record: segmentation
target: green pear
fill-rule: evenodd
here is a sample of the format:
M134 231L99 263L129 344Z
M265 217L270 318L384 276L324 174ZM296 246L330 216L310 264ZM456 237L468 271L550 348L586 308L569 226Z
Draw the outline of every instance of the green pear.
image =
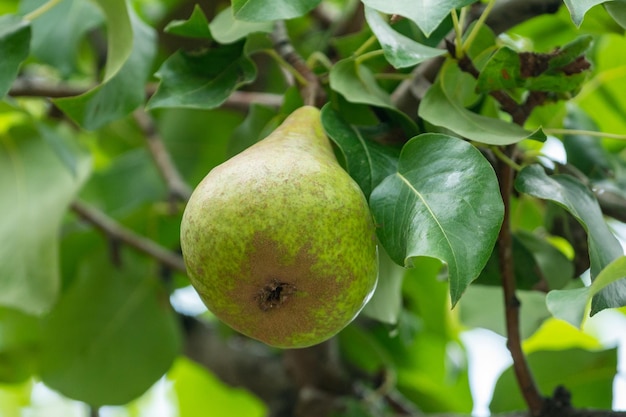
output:
M241 333L270 345L283 348L307 347L329 339L352 321L372 295L377 282L378 266L375 229L366 200L359 187L337 162L330 143L323 131L319 109L306 106L296 110L269 136L210 171L193 192L183 215L181 226L181 245L190 281L210 311L225 323Z

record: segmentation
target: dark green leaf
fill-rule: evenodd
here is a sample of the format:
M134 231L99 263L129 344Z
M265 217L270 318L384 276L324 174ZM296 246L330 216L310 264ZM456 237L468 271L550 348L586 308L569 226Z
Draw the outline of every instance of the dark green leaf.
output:
M567 156L567 162L575 167L588 177L592 179L603 179L608 177L613 169L609 154L598 138L583 134L576 133L563 135L563 143ZM567 116L564 121L564 127L568 129L579 130L598 131L597 126L591 118L580 108L573 106L569 106Z
M440 49L432 48L419 43L401 34L393 29L382 17L378 12L366 6L365 9L365 16L370 27L376 36L382 47L386 58L393 67L397 68L401 68L413 66L431 58L445 54L446 50Z
M364 132L356 126L347 123L341 117L329 104L322 109L321 117L324 128L329 137L338 145L345 158L348 172L358 183L366 197L369 198L372 191L384 178L396 171L399 151L389 146L384 146L366 138Z
M0 17L0 55L2 58L2 65L0 65L0 99L4 97L10 88L17 75L20 64L29 55L29 51L31 35L31 28L28 22L23 20L18 15L5 15Z
M520 59L518 53L510 48L505 46L497 50L489 59L481 71L477 81L477 91L483 93L500 90L512 89L523 86L524 82L520 73Z
M626 29L626 2L620 1L609 1L604 4L606 9L609 14L621 27Z
M211 31L215 39L222 44L230 44L247 37L250 33L263 32L268 33L272 31L274 25L270 22L252 22L235 19L230 9L226 9L216 15L209 25Z
M279 125L282 120L275 110L253 103L250 107L246 118L233 132L228 144L227 157L231 157L239 153L265 137L275 129Z
M65 140L66 150L72 154L76 162L78 175L73 175L61 161L52 149L31 129L22 127L0 134L0 196L0 239L8 244L0 245L0 305L12 307L31 314L41 314L49 309L56 300L59 288L58 235L60 226L68 205L83 182L89 169L89 159L84 150L78 149L72 141Z
M165 32L186 37L211 39L212 37L209 28L209 23L200 6L196 4L191 16L186 20L180 20L170 21L164 29Z
M578 37L559 48L558 52L549 60L549 69L559 69L573 62L587 51L591 45L593 37L589 35L584 35Z
M31 48L33 55L42 61L48 63L56 68L63 77L68 77L75 71L80 42L88 31L100 25L103 21L102 12L92 2L80 0L64 0L32 22L32 37ZM22 13L32 11L43 4L46 0L28 0L20 3L20 9Z
M301 16L307 13L319 4L322 0L232 0L232 12L235 19L256 22L283 20L289 19Z
M527 138L532 138L538 140L545 140L545 135L540 131L530 132L515 124L498 119L481 115L466 109L457 97L459 84L464 84L468 82L468 74L460 75L453 70L453 63L449 62L443 68L438 81L429 88L419 107L419 116L434 125L444 127L466 138L483 143L497 145L503 145L515 143Z
M535 197L552 201L570 212L587 231L591 266L591 275L594 280L602 270L614 260L624 254L621 246L606 224L596 198L585 186L573 177L566 175L558 175L548 176L540 166L532 165L522 170L518 176L515 185L518 191L526 193ZM592 306L592 315L608 307L618 307L626 305L626 300L619 294L626 294L626 280L616 282L595 296Z
M364 4L376 10L389 14L395 14L400 15L409 19L416 23L419 28L428 36L433 32L450 12L451 10L465 6L474 2L475 0L400 0L393 1L382 0L363 0Z
M617 365L617 349L610 349L602 351L590 351L579 349L570 349L566 350L544 351L532 352L527 358L535 380L541 393L545 395L551 395L558 386L562 385L571 393L574 407L586 408L610 409L612 405L612 387ZM526 409L527 405L520 393L513 369L509 367L497 382L490 407L491 413L501 413L516 410Z
M218 107L239 87L254 80L256 73L256 69L252 61L242 55L244 43L240 42L235 44L227 45L198 54L187 53L182 51L177 52L166 60L156 74L161 80L157 91L148 103L148 109L167 107L181 107L201 109L208 109Z
M95 130L114 120L124 117L143 103L145 99L145 84L152 69L152 64L156 51L156 33L151 27L144 23L129 9L128 13L132 26L132 50L128 58L116 72L111 74L109 62L107 59L107 75L105 82L84 94L76 97L64 98L55 100L55 104L85 129ZM111 65L118 65L114 61Z
M544 239L534 234L523 231L519 231L514 234L524 247L531 252L536 263L542 275L542 279L546 281L549 289L557 289L562 288L570 282L574 277L574 269L572 263L564 254L551 244Z
M412 257L422 256L434 257L447 262L452 302L456 304L465 289L479 274L485 265L492 251L503 217L503 206L493 168L473 146L459 139L439 134L424 134L413 139L405 145L400 156L398 172L389 176L375 188L370 197L370 203L378 228L379 238L391 257L397 264L410 266Z
M180 336L176 320L167 301L167 296L146 265L126 261L121 269L113 267L108 259L90 259L83 266L76 281L46 318L43 324L40 369L42 379L47 385L69 397L83 401L94 406L109 404L124 404L142 394L168 370L180 349Z

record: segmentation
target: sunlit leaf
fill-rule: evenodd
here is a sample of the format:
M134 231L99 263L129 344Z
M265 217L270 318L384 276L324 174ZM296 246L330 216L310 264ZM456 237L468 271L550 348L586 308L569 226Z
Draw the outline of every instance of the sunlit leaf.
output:
M103 251L99 255L90 258L83 265L75 282L45 319L43 325L40 368L42 380L50 387L69 397L83 401L94 406L109 404L124 404L140 395L156 382L170 367L180 348L180 338L178 324L167 301L167 296L145 263L129 262L132 258L126 258L125 264L119 268L114 267Z
M95 130L114 120L121 118L127 115L143 103L145 99L145 83L150 75L152 64L156 51L156 31L143 22L129 9L128 14L131 22L132 40L126 39L127 43L132 45L131 53L128 57L115 72L111 74L110 65L118 65L117 61L108 64L113 57L107 60L107 76L104 82L93 89L79 96L59 99L55 100L55 104L85 129Z
M573 403L576 407L585 408L610 409L612 405L612 387L617 365L617 349L609 349L601 351L590 351L579 349L569 349L567 350L539 351L531 353L527 358L529 366L532 371L534 379L541 393L545 395L551 395L558 386L565 386L572 396ZM490 406L491 413L501 413L516 410L526 409L527 405L521 395L513 369L509 368L503 374L497 382Z
M459 300L464 290L479 274L485 265L492 251L503 217L503 206L493 168L475 148L466 142L449 136L437 134L424 134L413 139L405 145L400 156L398 172L389 176L375 188L370 197L370 203L378 228L378 236L392 259L398 264L410 266L412 257L424 256L437 258L446 262L448 268L451 296L453 305Z
M558 175L548 176L540 166L532 165L522 170L518 176L515 185L518 191L540 198L552 201L559 205L571 213L587 231L592 280L596 278L604 268L617 258L623 255L623 251L619 243L608 227L595 197L584 185L570 175ZM626 279L615 283L598 293L594 298L592 306L592 315L608 307L618 307L626 305Z
M322 0L232 0L232 13L236 19L257 22L280 20L284 20L302 16L311 10L319 4Z
M398 0L394 1L382 0L363 0L363 3L373 9L389 14L396 14L407 18L415 22L418 26L428 37L439 25L450 12L451 10L465 6L474 2L474 0Z
M386 253L384 248L379 248L379 277L376 289L372 297L361 312L364 315L384 323L395 325L398 321L403 306L402 289L403 280L406 270L392 261Z
M396 68L410 67L429 59L447 53L442 49L432 48L419 43L409 38L394 30L382 17L378 12L366 6L365 9L365 16L369 25L383 48L387 60Z
M177 52L166 60L156 74L161 80L157 91L148 103L148 109L167 107L180 107L202 109L208 109L217 107L223 103L235 89L244 84L251 82L256 77L256 69L252 61L242 55L243 47L243 42L226 45L200 53L189 53L182 51Z
M262 32L267 33L273 31L273 24L270 22L253 22L235 19L230 9L225 9L216 15L214 19L210 22L209 26L214 38L219 42L223 44L230 44L246 37L251 33Z
M606 2L608 0L563 0L568 9L570 13L573 22L578 26L581 24L587 11L593 7L599 4Z
M35 369L36 357L40 335L39 320L37 317L25 314L17 310L0 307L0 347L0 384L5 383L9 383L13 384L26 381L31 377Z
M56 300L60 285L58 258L58 233L65 211L86 177L89 165L89 156L68 138L61 138L67 150L76 161L77 175L72 174L47 143L38 137L37 131L25 128L16 128L0 135L0 195L4 196L0 201L0 238L9 244L0 245L0 305L9 306L31 314L40 314L48 310Z
M444 127L466 138L483 143L497 145L503 145L515 143L527 138L532 138L538 140L545 140L545 135L540 131L530 132L515 124L491 117L484 116L473 112L465 108L462 103L456 97L458 84L468 82L467 77L459 78L456 72L452 71L452 64L448 63L444 67L438 81L429 88L419 107L419 116L434 125Z
M2 65L0 65L0 99L4 97L10 88L17 75L19 67L23 60L28 57L31 34L31 28L29 22L22 20L18 15L5 15L0 17L0 55L2 58Z
M134 30L130 12L129 11L126 0L96 0L96 1L105 14L106 22L108 28L115 28L107 31L107 60L105 76L105 81L109 80L120 71L132 54L136 35L133 34Z
M380 87L370 69L363 65L353 58L348 58L338 62L331 68L329 78L331 88L341 94L350 102L368 104L380 107L393 108L389 94Z

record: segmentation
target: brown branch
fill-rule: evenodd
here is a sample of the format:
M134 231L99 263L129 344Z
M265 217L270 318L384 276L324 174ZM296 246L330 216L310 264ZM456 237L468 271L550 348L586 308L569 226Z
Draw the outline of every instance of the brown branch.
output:
M133 231L126 228L110 217L98 209L80 200L75 200L71 205L71 209L81 218L101 231L112 240L121 242L157 260L163 265L179 272L186 273L185 265L182 256L179 255L161 246L152 240L137 234Z
M77 96L85 93L95 86L87 87L80 87L64 83L52 83L48 81L37 80L23 77L16 80L9 91L8 95L14 97L31 97L54 98L60 98ZM248 107L253 103L261 104L268 107L277 108L281 106L283 99L282 95L269 93L242 91L235 91L231 95L220 107L239 111L247 111ZM146 97L149 98L155 93L158 85L154 83L146 84Z
M537 417L541 414L544 404L544 399L540 393L533 379L531 372L521 345L520 324L519 318L520 302L516 295L516 286L514 268L514 260L512 251L513 243L510 222L510 204L513 187L513 169L503 161L499 161L497 166L500 189L504 204L504 217L497 241L498 256L503 290L505 309L505 317L507 333L507 346L512 356L513 362L513 367L520 390L532 415ZM504 150L505 155L511 158L515 149L515 145L509 145Z
M301 89L302 96L305 104L315 106L321 98L320 95L322 91L319 80L315 73L307 66L304 60L294 48L289 38L284 21L277 21L271 36L276 52L300 74L306 82Z
M141 110L136 110L133 114L138 124L144 133L147 145L151 155L159 172L167 184L168 191L171 199L184 202L188 201L192 193L192 189L185 181L173 162L169 153L156 129L153 121L145 111Z

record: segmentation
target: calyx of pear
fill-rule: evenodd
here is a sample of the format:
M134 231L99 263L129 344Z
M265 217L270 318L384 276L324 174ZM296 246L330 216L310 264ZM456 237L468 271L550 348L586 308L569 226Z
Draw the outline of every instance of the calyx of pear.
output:
M371 296L376 285L378 269L375 229L366 200L359 187L341 167L335 158L331 145L322 128L319 109L305 105L296 110L269 136L210 171L193 192L183 215L181 226L181 245L190 280L209 310L225 323L241 333L272 346L287 348L305 347L320 343L336 334L353 320Z

